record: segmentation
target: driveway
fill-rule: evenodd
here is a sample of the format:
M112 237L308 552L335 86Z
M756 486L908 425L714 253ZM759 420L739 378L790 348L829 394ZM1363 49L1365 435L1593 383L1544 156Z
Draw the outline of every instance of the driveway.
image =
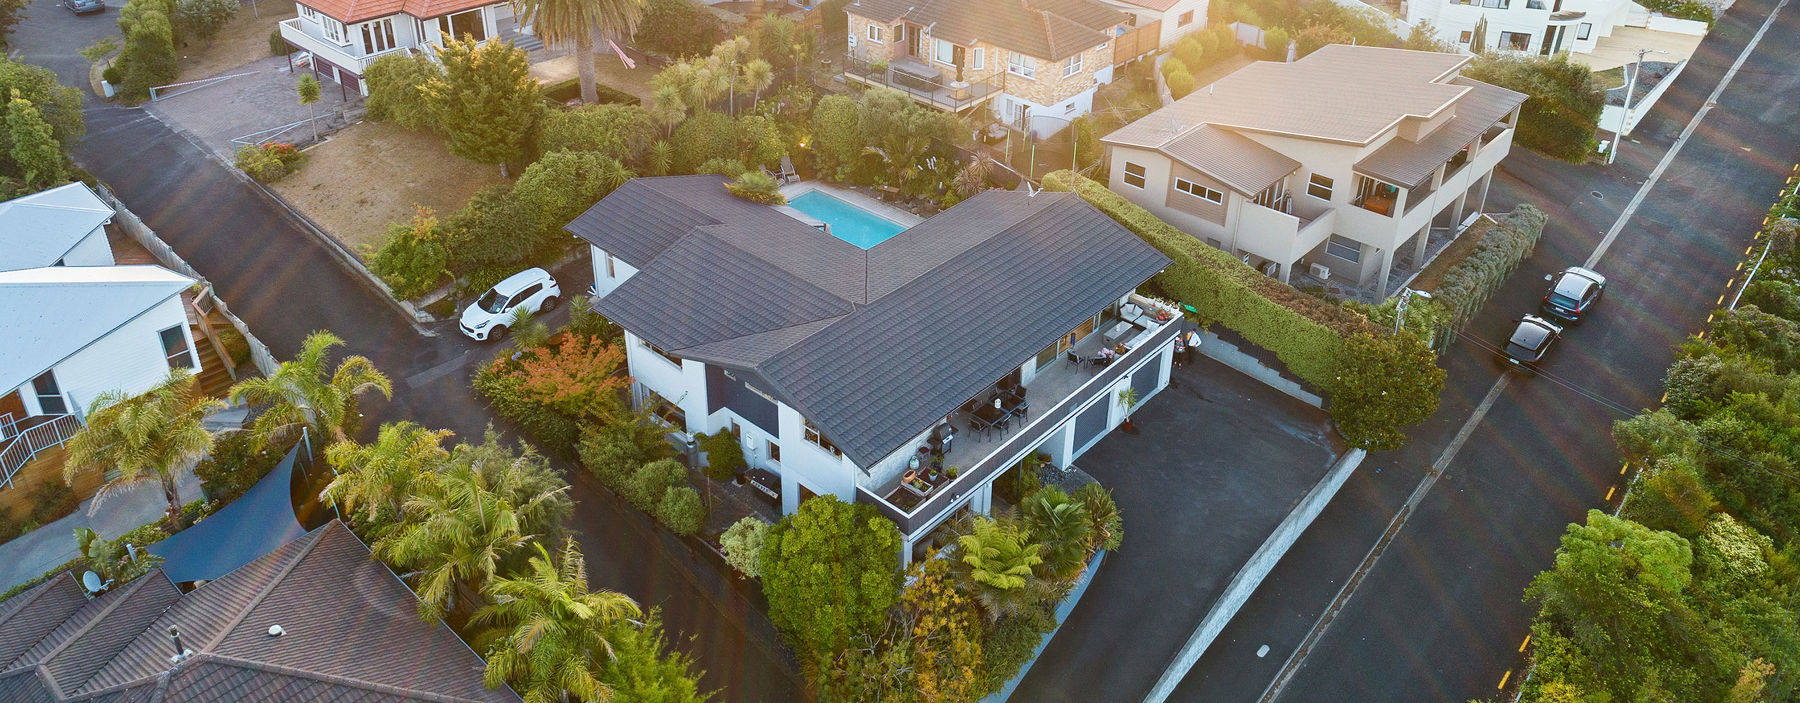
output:
M296 86L305 69L291 70L285 57L269 56L223 72L215 77L234 76L202 87L193 87L158 101L144 104L146 109L179 131L186 132L222 158L231 161L239 145L231 140L240 138L249 143L265 141L297 142L311 139L310 126L296 123L317 116L321 130L331 120L328 116L343 106L361 104L362 97L325 78L320 79L321 99L310 107L299 104Z
M1174 370L1173 383L1132 416L1139 434L1112 433L1074 463L1112 490L1125 522L1126 536L1119 551L1109 556L1081 601L1013 695L1015 701L1118 701L1139 699L1170 662L1231 579L1294 506L1324 476L1342 450L1326 426L1326 414L1202 356L1194 363Z

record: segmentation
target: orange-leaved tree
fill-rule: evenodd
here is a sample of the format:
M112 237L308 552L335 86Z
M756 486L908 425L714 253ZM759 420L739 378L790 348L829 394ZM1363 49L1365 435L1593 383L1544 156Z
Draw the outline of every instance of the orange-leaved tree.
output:
M605 422L616 419L624 407L621 390L629 386L631 378L623 372L624 354L621 348L589 335L571 334L559 341L525 350L511 374L519 381L520 390L550 409L571 417Z

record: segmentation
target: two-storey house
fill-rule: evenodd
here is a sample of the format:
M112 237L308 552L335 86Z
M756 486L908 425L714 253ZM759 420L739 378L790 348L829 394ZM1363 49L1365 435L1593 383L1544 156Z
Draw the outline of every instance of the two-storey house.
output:
M1411 0L1405 4L1408 22L1416 26L1422 23L1432 28L1440 38L1474 52L1499 51L1552 55L1558 52L1591 53L1600 39L1611 35L1616 27L1634 22L1641 26L1649 13L1631 0ZM1473 46L1476 26L1486 20L1484 46Z
M440 49L448 39L472 38L482 42L517 30L510 3L487 0L302 0L297 3L298 16L278 23L280 34L289 47L303 53L290 55L309 61L320 75L367 96L361 77L368 64L389 53Z
M1460 76L1470 56L1333 44L1292 63L1258 61L1102 138L1110 152L1110 188L1212 246L1232 252L1272 276L1288 282L1296 267L1317 278L1381 283L1381 298L1395 260L1403 256L1422 266L1431 227L1455 227L1469 210L1483 207L1494 167L1509 151L1524 95Z
M683 433L734 432L751 466L778 474L783 512L818 494L871 504L900 526L908 559L926 536L961 509L986 513L992 505L992 483L1002 472L1034 453L1063 468L1126 417L1119 391L1130 388L1140 404L1166 386L1180 316L1133 291L1170 260L1076 196L1064 193L985 192L865 249L830 233L830 226L728 195L723 177L702 175L632 179L565 227L592 245L598 312L622 327L635 399ZM1116 354L1105 364L1094 362L1102 345Z
M1042 135L1058 131L1091 109L1096 87L1112 81L1115 37L1129 31L1131 16L1095 0L856 0L846 7L849 23L844 78L903 90L928 106L960 112L989 103L997 120Z

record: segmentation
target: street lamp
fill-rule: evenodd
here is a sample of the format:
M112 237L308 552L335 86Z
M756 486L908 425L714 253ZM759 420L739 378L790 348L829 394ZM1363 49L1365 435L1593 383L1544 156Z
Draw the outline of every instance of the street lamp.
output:
M1394 333L1398 334L1403 327L1404 316L1408 306L1409 299L1414 295L1427 300L1433 299L1429 292L1415 290L1408 288L1402 288L1398 295Z
M1641 48L1636 50L1637 56L1627 83L1623 107L1619 121L1615 130L1615 137L1611 146L1608 151L1606 164L1612 165L1623 138L1623 131L1631 109L1631 103L1638 75L1641 70L1641 64L1644 56L1650 53L1669 54L1667 50Z

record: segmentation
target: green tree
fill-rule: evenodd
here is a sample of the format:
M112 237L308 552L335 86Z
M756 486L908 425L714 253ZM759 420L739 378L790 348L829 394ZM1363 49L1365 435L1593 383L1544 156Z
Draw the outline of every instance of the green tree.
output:
M176 0L171 18L184 44L191 38L210 43L223 27L233 19L242 5L237 0Z
M680 485L667 487L663 496L656 506L655 515L658 521L679 536L692 536L697 534L703 529L707 514L707 509L694 488L688 485Z
M806 500L795 513L784 517L768 534L762 555L763 586L772 620L802 654L802 660L845 648L853 636L870 634L899 597L898 555L901 543L898 528L867 505L845 503L829 495Z
M1354 446L1371 450L1397 449L1406 439L1399 429L1421 421L1435 412L1447 374L1435 364L1435 356L1426 344L1410 334L1375 336L1365 332L1348 338L1329 389L1331 414L1340 434Z
M747 467L739 437L731 432L722 431L708 435L704 433L697 435L698 445L706 455L706 464L703 470L704 476L713 481L729 481ZM711 498L711 486L709 482L708 487L709 505Z
M1546 57L1497 52L1478 56L1464 71L1464 76L1529 95L1520 112L1517 139L1519 143L1541 154L1573 163L1585 162L1596 151L1596 132L1604 101L1604 88L1596 84L1588 67L1570 60L1565 52Z
M117 63L123 75L123 93L128 99L141 100L148 97L150 88L172 82L178 77L179 71L174 47L173 30L169 17L154 5L146 5L145 9L129 17L122 11L119 21L125 37L125 44Z
M999 521L985 517L976 517L965 534L959 536L952 557L956 560L958 581L974 598L990 621L1018 615L1036 606L1047 597L1048 589L1035 570L1044 561L1041 555L1042 545L1033 542L1027 530L1010 520Z
M721 20L690 0L649 0L632 38L634 45L648 52L670 56L689 56L703 53L722 38L725 32Z
M84 426L67 442L63 477L72 486L77 474L98 471L112 476L101 486L88 510L92 515L113 495L149 484L159 486L166 504L165 519L170 533L183 528L177 473L209 451L214 444L214 435L205 428L204 419L212 413L224 409L224 403L203 394L190 371L178 369L142 395L128 396L116 391L104 392L92 400Z
M787 155L786 145L782 134L773 121L766 117L752 114L739 119L738 128L739 152L745 155L749 167L766 168L777 164L782 157Z
M702 674L694 669L692 658L667 646L659 611L653 609L639 625L626 621L616 621L610 626L611 632L608 638L613 645L612 657L601 663L599 678L613 689L615 700L648 703L704 703L713 697L712 693L699 691L699 679Z
M365 104L369 119L380 122L391 122L407 129L425 131L442 131L431 94L426 92L425 87L444 79L443 67L431 57L422 53L391 53L382 56L369 64L362 75L369 92Z
M490 688L509 683L526 702L537 703L560 701L614 701L614 690L597 676L602 663L613 659L618 649L612 640L615 623L642 615L637 603L626 595L606 590L589 590L584 558L571 537L554 559L539 543L524 575L496 578L486 589L493 603L477 611L470 624L491 627L482 639L488 643L485 682Z
M53 137L65 150L73 146L85 133L82 102L82 91L59 83L56 75L46 68L0 57L0 96L12 96L16 93L31 103L39 112L43 120L50 125Z
M623 487L623 495L638 509L654 515L670 489L686 484L686 468L676 459L664 458L641 465L630 475Z
M821 98L816 104L812 115L813 129L813 151L818 162L820 172L840 180L847 177L849 169L853 167L862 150L859 124L861 111L855 100L847 96L832 94Z
M1093 527L1084 503L1073 499L1058 486L1045 486L1026 498L1020 512L1030 536L1043 545L1040 553L1043 558L1040 571L1047 579L1066 580L1076 576L1086 564L1093 535Z
M746 516L730 526L720 537L720 541L726 562L748 578L761 578L761 556L771 525L754 516Z
M413 299L431 292L445 279L449 265L449 252L444 243L438 222L429 209L419 207L410 223L389 223L387 233L369 261L369 270L387 284L395 296L404 299Z
M296 90L299 103L309 109L309 123L312 129L314 142L319 141L315 103L321 99L320 85L316 77L309 73L302 74L296 85Z
M513 7L521 25L529 25L542 40L553 45L574 45L581 100L585 103L596 103L597 97L593 43L596 32L612 38L630 38L647 6L646 0L513 0Z
M450 150L457 156L479 163L500 165L502 176L507 174L507 164L523 155L526 142L532 135L541 111L539 83L530 74L525 52L510 43L494 42L479 44L471 37L448 42L436 54L443 68L441 75L432 77L422 88L433 104L439 127L447 133Z
M601 104L581 106L570 110L554 110L547 113L539 139L540 149L547 154L559 151L600 153L633 168L641 168L645 157L659 136L659 120L648 110L638 105Z
M740 156L736 126L732 119L724 114L708 111L702 111L685 120L676 128L672 140L674 151L675 170L679 173L695 173L707 161L717 158L735 159Z
M348 440L335 443L326 448L325 456L337 475L321 492L344 513L354 517L361 511L363 518L355 520L367 535L378 532L400 516L403 503L411 494L413 484L420 476L440 469L451 455L440 443L452 434L449 430L429 430L410 421L383 424L374 444L362 445Z
M482 187L455 213L444 222L442 229L447 258L456 270L475 270L497 267L513 268L531 257L542 244L541 228L536 219L536 213L527 210L518 202L513 184L497 183Z
M1117 550L1122 542L1123 535L1122 518L1109 490L1096 483L1087 483L1078 488L1072 496L1083 505L1091 524L1090 532L1094 549Z
M514 195L521 209L538 228L535 244L539 251L567 238L561 228L631 178L633 174L618 161L598 152L558 152L550 152L524 170L514 188Z
M38 190L58 184L66 179L65 158L61 145L55 140L51 126L46 123L34 105L14 89L5 114L5 120L10 156L22 174L22 179L28 187Z
M392 383L365 356L353 355L344 358L326 375L330 350L345 343L330 332L318 331L308 336L293 359L280 364L275 373L266 377L248 378L232 386L229 396L232 403L247 402L265 407L250 428L265 446L270 442L283 444L297 437L302 428L308 428L318 442L328 444L348 440L361 420L356 401L364 392L377 391L387 398L392 398Z

